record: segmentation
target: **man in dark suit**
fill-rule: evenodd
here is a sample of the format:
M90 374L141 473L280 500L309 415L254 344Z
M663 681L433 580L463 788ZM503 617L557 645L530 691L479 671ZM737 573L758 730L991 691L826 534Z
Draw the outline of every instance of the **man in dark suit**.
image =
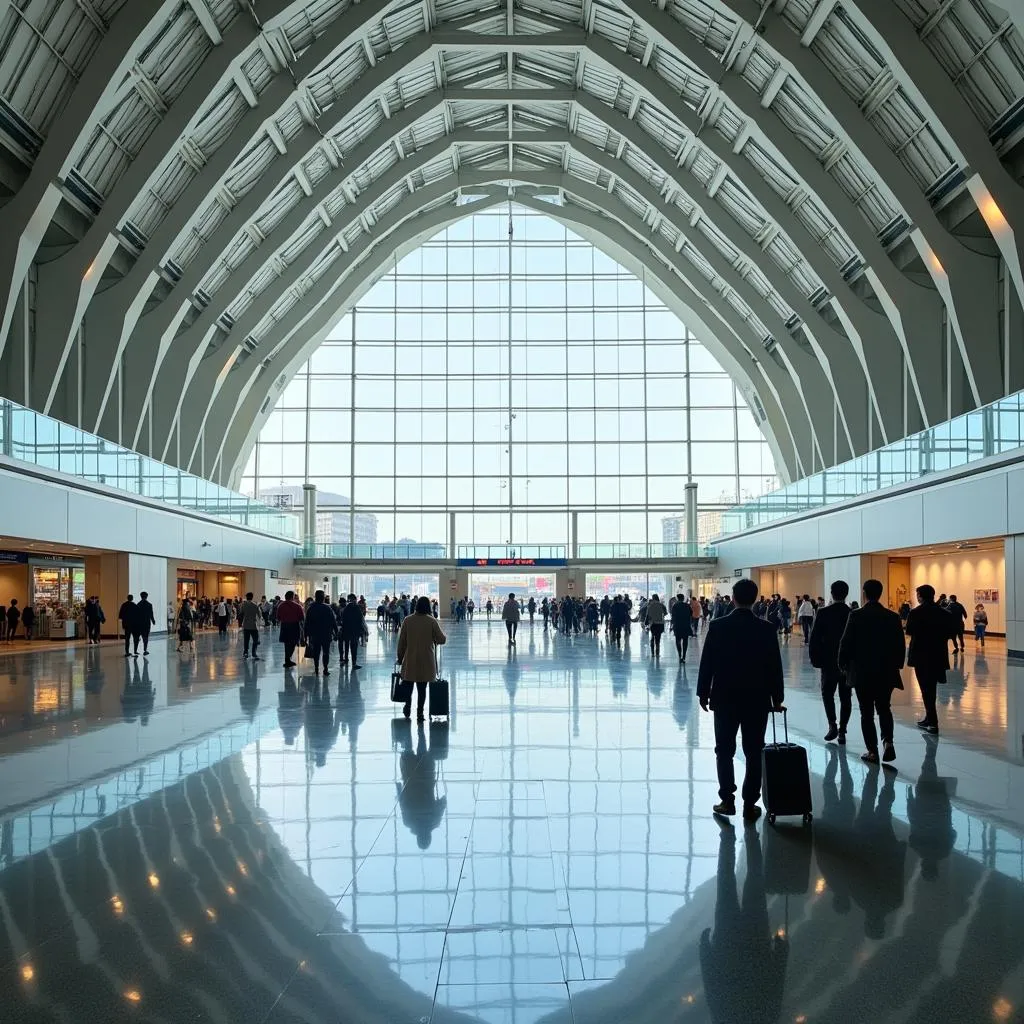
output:
M818 611L811 631L809 652L811 664L821 670L821 694L829 726L828 731L824 738L827 743L837 739L840 745L845 745L847 726L852 713L851 691L838 664L838 649L851 611L846 602L850 587L844 580L837 580L831 584L832 603ZM835 701L837 690L839 694L840 712L837 725Z
M914 668L925 708L925 717L917 725L927 732L936 736L939 732L936 707L937 687L939 683L944 683L949 666L948 640L955 639L957 632L956 620L949 612L936 604L934 588L927 584L917 587L918 606L911 610L907 620L906 631L910 641L907 663Z
M746 767L742 791L744 820L756 821L762 811L757 804L761 793L762 771L761 754L770 707L781 709L783 700L783 668L776 632L770 623L754 616L752 609L758 593L757 585L750 579L740 579L733 587L734 610L728 615L714 620L709 626L700 661L697 693L702 710L713 709L720 802L713 809L719 816L736 814L734 763L737 731L741 734Z
M850 612L838 651L838 664L857 693L866 750L861 759L872 764L879 763L878 738L874 719L877 712L883 747L882 761L893 761L896 755L893 742L894 724L891 708L892 689L904 689L900 673L905 660L905 642L900 616L879 603L884 588L880 581L871 579L863 584L864 606Z

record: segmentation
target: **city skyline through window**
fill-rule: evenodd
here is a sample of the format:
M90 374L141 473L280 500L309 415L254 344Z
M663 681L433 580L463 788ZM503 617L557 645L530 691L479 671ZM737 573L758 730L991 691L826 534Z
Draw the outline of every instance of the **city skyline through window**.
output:
M319 539L447 543L453 512L457 544L568 543L575 512L578 544L677 541L687 480L698 483L702 533L714 531L717 511L777 486L773 456L739 390L714 358L642 280L551 217L514 207L507 208L474 215L444 230L395 264L344 316L284 390L262 430L242 478L243 491L292 503L306 481L318 485L321 511L339 520L336 529L318 522Z

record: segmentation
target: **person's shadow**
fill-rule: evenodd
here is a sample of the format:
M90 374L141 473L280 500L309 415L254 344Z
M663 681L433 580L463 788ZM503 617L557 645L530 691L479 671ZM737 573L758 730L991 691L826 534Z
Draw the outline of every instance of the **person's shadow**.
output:
M823 786L823 803L815 822L814 846L818 867L832 895L834 911L841 914L847 913L851 906L851 894L849 880L849 851L856 811L853 780L845 747L838 749L830 746Z
M895 773L882 771L875 765L868 769L863 785L860 807L853 822L850 850L864 851L862 856L847 859L847 869L852 898L865 912L865 936L876 940L884 937L886 917L901 906L904 898L906 842L896 838L891 811L895 796Z
M155 701L155 691L149 678L148 665L143 665L141 677L138 663L133 661L132 665L125 664L125 686L121 696L122 714L124 721L131 722L138 718L141 726L146 726L154 709Z
M717 1024L775 1024L781 1013L789 948L786 935L772 935L768 914L760 836L754 828L745 829L746 874L741 899L736 880L735 861L735 833L731 825L722 824L720 837L714 929L705 929L699 941L701 971L710 1019Z
M239 700L240 708L250 721L254 720L260 704L261 691L257 686L257 673L256 664L247 660L244 664L244 683L239 689Z
M937 771L936 756L938 742L936 738L926 737L925 755L917 784L907 797L907 812L910 825L909 845L920 857L922 878L933 882L938 876L939 863L951 854L957 834L953 826L950 790L955 790L956 780L940 778Z
M327 755L337 741L341 720L335 713L328 684L325 682L321 685L313 685L308 694L304 709L304 720L308 753L318 768L326 764Z
M419 849L427 850L431 844L433 832L441 824L447 805L447 797L437 797L437 758L432 750L428 750L424 725L420 722L417 729L416 750L412 749L411 728L402 738L404 749L400 757L400 768L402 781L395 784L403 823L416 836ZM447 735L443 746L447 752ZM432 732L432 744L436 741Z
M297 687L295 683L294 673L288 672L285 679L285 687L278 695L278 720L286 746L293 746L302 727L304 718L303 707L306 697L306 691Z

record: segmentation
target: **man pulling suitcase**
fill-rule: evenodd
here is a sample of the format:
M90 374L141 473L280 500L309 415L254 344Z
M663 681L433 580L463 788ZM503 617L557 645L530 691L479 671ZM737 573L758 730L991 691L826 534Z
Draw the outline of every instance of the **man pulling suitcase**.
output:
M734 760L737 732L741 735L746 767L742 793L744 819L753 823L761 816L759 804L762 784L762 753L769 712L773 708L782 710L784 693L782 661L775 628L772 624L755 616L752 609L758 594L758 586L750 579L740 579L733 587L734 610L729 614L712 621L708 629L699 667L697 693L702 711L713 710L720 802L712 808L716 815L732 816L736 813Z

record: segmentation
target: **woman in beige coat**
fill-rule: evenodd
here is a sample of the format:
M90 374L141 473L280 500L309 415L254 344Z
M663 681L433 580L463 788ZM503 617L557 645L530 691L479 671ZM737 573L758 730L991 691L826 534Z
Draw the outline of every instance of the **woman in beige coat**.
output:
M430 599L421 596L416 603L414 614L405 618L402 624L398 641L397 657L401 665L401 673L403 681L415 683L418 694L418 721L423 721L427 684L436 680L436 664L434 646L446 643L446 636L431 612ZM411 696L404 706L403 713L408 718L411 714Z

